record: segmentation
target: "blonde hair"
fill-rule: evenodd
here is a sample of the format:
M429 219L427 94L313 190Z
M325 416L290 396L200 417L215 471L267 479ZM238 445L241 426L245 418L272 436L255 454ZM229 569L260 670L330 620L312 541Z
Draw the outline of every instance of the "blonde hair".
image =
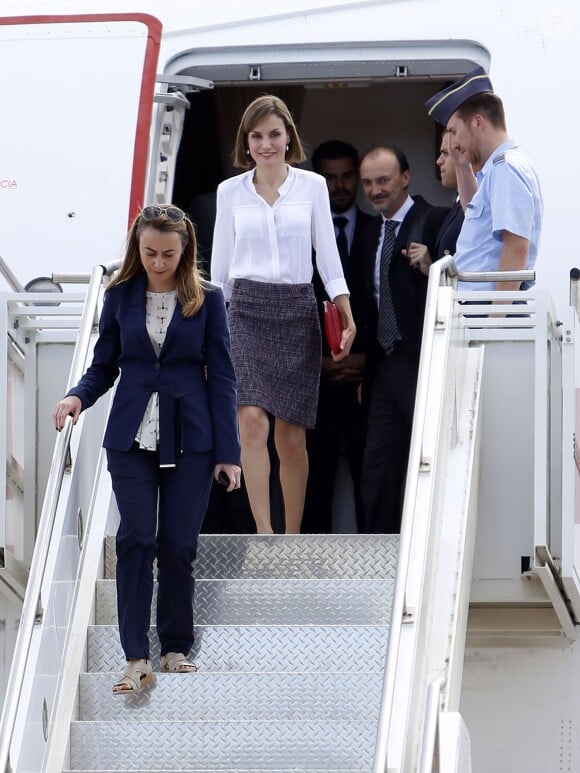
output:
M174 222L164 215L168 205L159 206L160 212L158 217L145 220L141 213L135 218L128 233L124 259L118 272L106 289L131 279L145 271L141 261L139 246L141 234L145 228L150 227L162 233L175 232L180 236L182 247L182 254L175 273L177 297L182 307L182 314L184 318L192 317L200 310L204 302L205 292L211 289L210 285L202 276L197 265L197 246L195 230L191 221L184 212L182 221Z
M275 115L282 120L289 136L288 150L286 152L286 161L292 164L304 161L306 157L295 123L287 106L281 99L273 95L267 94L255 99L245 110L239 125L233 152L233 162L236 167L244 169L251 169L255 164L248 152L248 135L259 123L271 115Z

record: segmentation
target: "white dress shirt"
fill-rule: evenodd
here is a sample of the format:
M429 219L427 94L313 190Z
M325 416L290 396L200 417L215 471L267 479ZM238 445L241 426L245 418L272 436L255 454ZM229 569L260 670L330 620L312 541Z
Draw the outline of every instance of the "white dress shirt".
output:
M253 183L254 169L223 181L217 188L217 210L212 251L211 268L212 282L221 288L226 300L230 300L234 279L239 278L277 284L299 284L311 282L313 273L312 249L316 249L316 264L328 295L331 299L348 292L337 247L326 182L322 175L288 166L288 177L279 189L279 197L271 206L257 193Z
M383 222L375 260L374 283L375 298L378 308L380 295L380 269L382 245L384 240L385 226L387 219L382 216ZM395 230L395 235L398 236L401 224L407 214L414 204L413 199L408 195L406 200L399 210L393 216L390 220L396 221L398 224Z

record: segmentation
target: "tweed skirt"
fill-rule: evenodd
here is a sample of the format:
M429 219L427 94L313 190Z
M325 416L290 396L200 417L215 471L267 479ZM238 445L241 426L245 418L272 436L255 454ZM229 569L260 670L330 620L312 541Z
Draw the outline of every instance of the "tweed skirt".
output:
M311 284L273 284L244 279L236 279L228 309L233 363L237 379L238 405L251 405L261 407L270 414L290 423L310 428L315 426L317 409L321 359L321 337L317 303Z

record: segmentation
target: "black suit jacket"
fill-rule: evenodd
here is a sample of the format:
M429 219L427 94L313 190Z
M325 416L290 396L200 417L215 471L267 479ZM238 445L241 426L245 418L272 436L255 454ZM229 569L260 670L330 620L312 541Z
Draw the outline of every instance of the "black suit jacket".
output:
M343 265L344 275L350 294L350 303L353 316L357 329L357 333L351 349L353 353L367 350L368 314L364 289L364 274L366 262L366 242L362 235L369 224L376 218L364 212L357 207L357 213L353 238L349 254L348 263ZM315 267L313 278L314 289L318 303L322 330L323 328L323 319L322 302L328 298L318 272ZM327 356L329 352L325 341L323 339L323 355Z
M411 241L424 243L424 234L427 216L433 208L422 196L413 196L414 204L401 223L395 244L389 271L389 278L394 308L403 346L408 357L418 363L420 350L426 297L427 279L421 272L411 267L408 258L400 252L408 247ZM372 378L374 367L380 348L377 339L378 310L374 290L375 263L383 222L382 216L374 217L361 236L362 247L365 256L364 285L364 298L367 309L368 321L368 376Z
M438 260L447 252L450 254L455 254L457 240L463 224L464 216L463 210L458 200L451 208L441 224L435 243L434 251L432 253L433 260Z

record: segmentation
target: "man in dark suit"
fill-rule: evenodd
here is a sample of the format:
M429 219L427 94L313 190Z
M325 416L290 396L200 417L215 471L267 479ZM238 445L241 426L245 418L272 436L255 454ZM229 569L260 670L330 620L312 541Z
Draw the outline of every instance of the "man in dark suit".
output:
M423 243L425 220L432 208L421 196L411 197L408 192L411 176L407 157L398 147L378 146L368 151L362 159L360 170L362 187L367 200L379 214L365 230L363 237L366 264L365 275L365 295L371 312L364 394L367 417L367 431L363 463L361 486L366 531L373 533L396 533L400 530L403 490L408 460L426 296L427 278L419 269L412 266L406 252L411 242Z
M358 530L362 527L361 520L360 479L364 438L362 412L357 392L362 381L365 363L366 310L362 295L363 262L360 246L360 236L364 226L374 218L359 209L355 202L359 184L358 151L350 143L332 139L315 148L311 159L313 170L326 178L337 241L345 276L350 293L350 302L357 329L357 334L349 356L340 362L334 362L324 343L316 427L308 435L308 448L310 469L302 528L303 532L333 532L332 507L334 485L341 452L346 454L351 475ZM315 270L314 286L320 309L327 298L320 278Z
M426 244L415 242L409 245L408 255L412 266L417 267L427 276L432 261L440 259L446 254L455 254L457 240L463 224L464 216L463 209L457 193L458 185L455 164L450 155L450 135L445 131L442 136L439 155L436 162L440 172L442 187L454 191L456 200L451 208L434 208L427 216L425 226L425 234L436 233L432 252Z

